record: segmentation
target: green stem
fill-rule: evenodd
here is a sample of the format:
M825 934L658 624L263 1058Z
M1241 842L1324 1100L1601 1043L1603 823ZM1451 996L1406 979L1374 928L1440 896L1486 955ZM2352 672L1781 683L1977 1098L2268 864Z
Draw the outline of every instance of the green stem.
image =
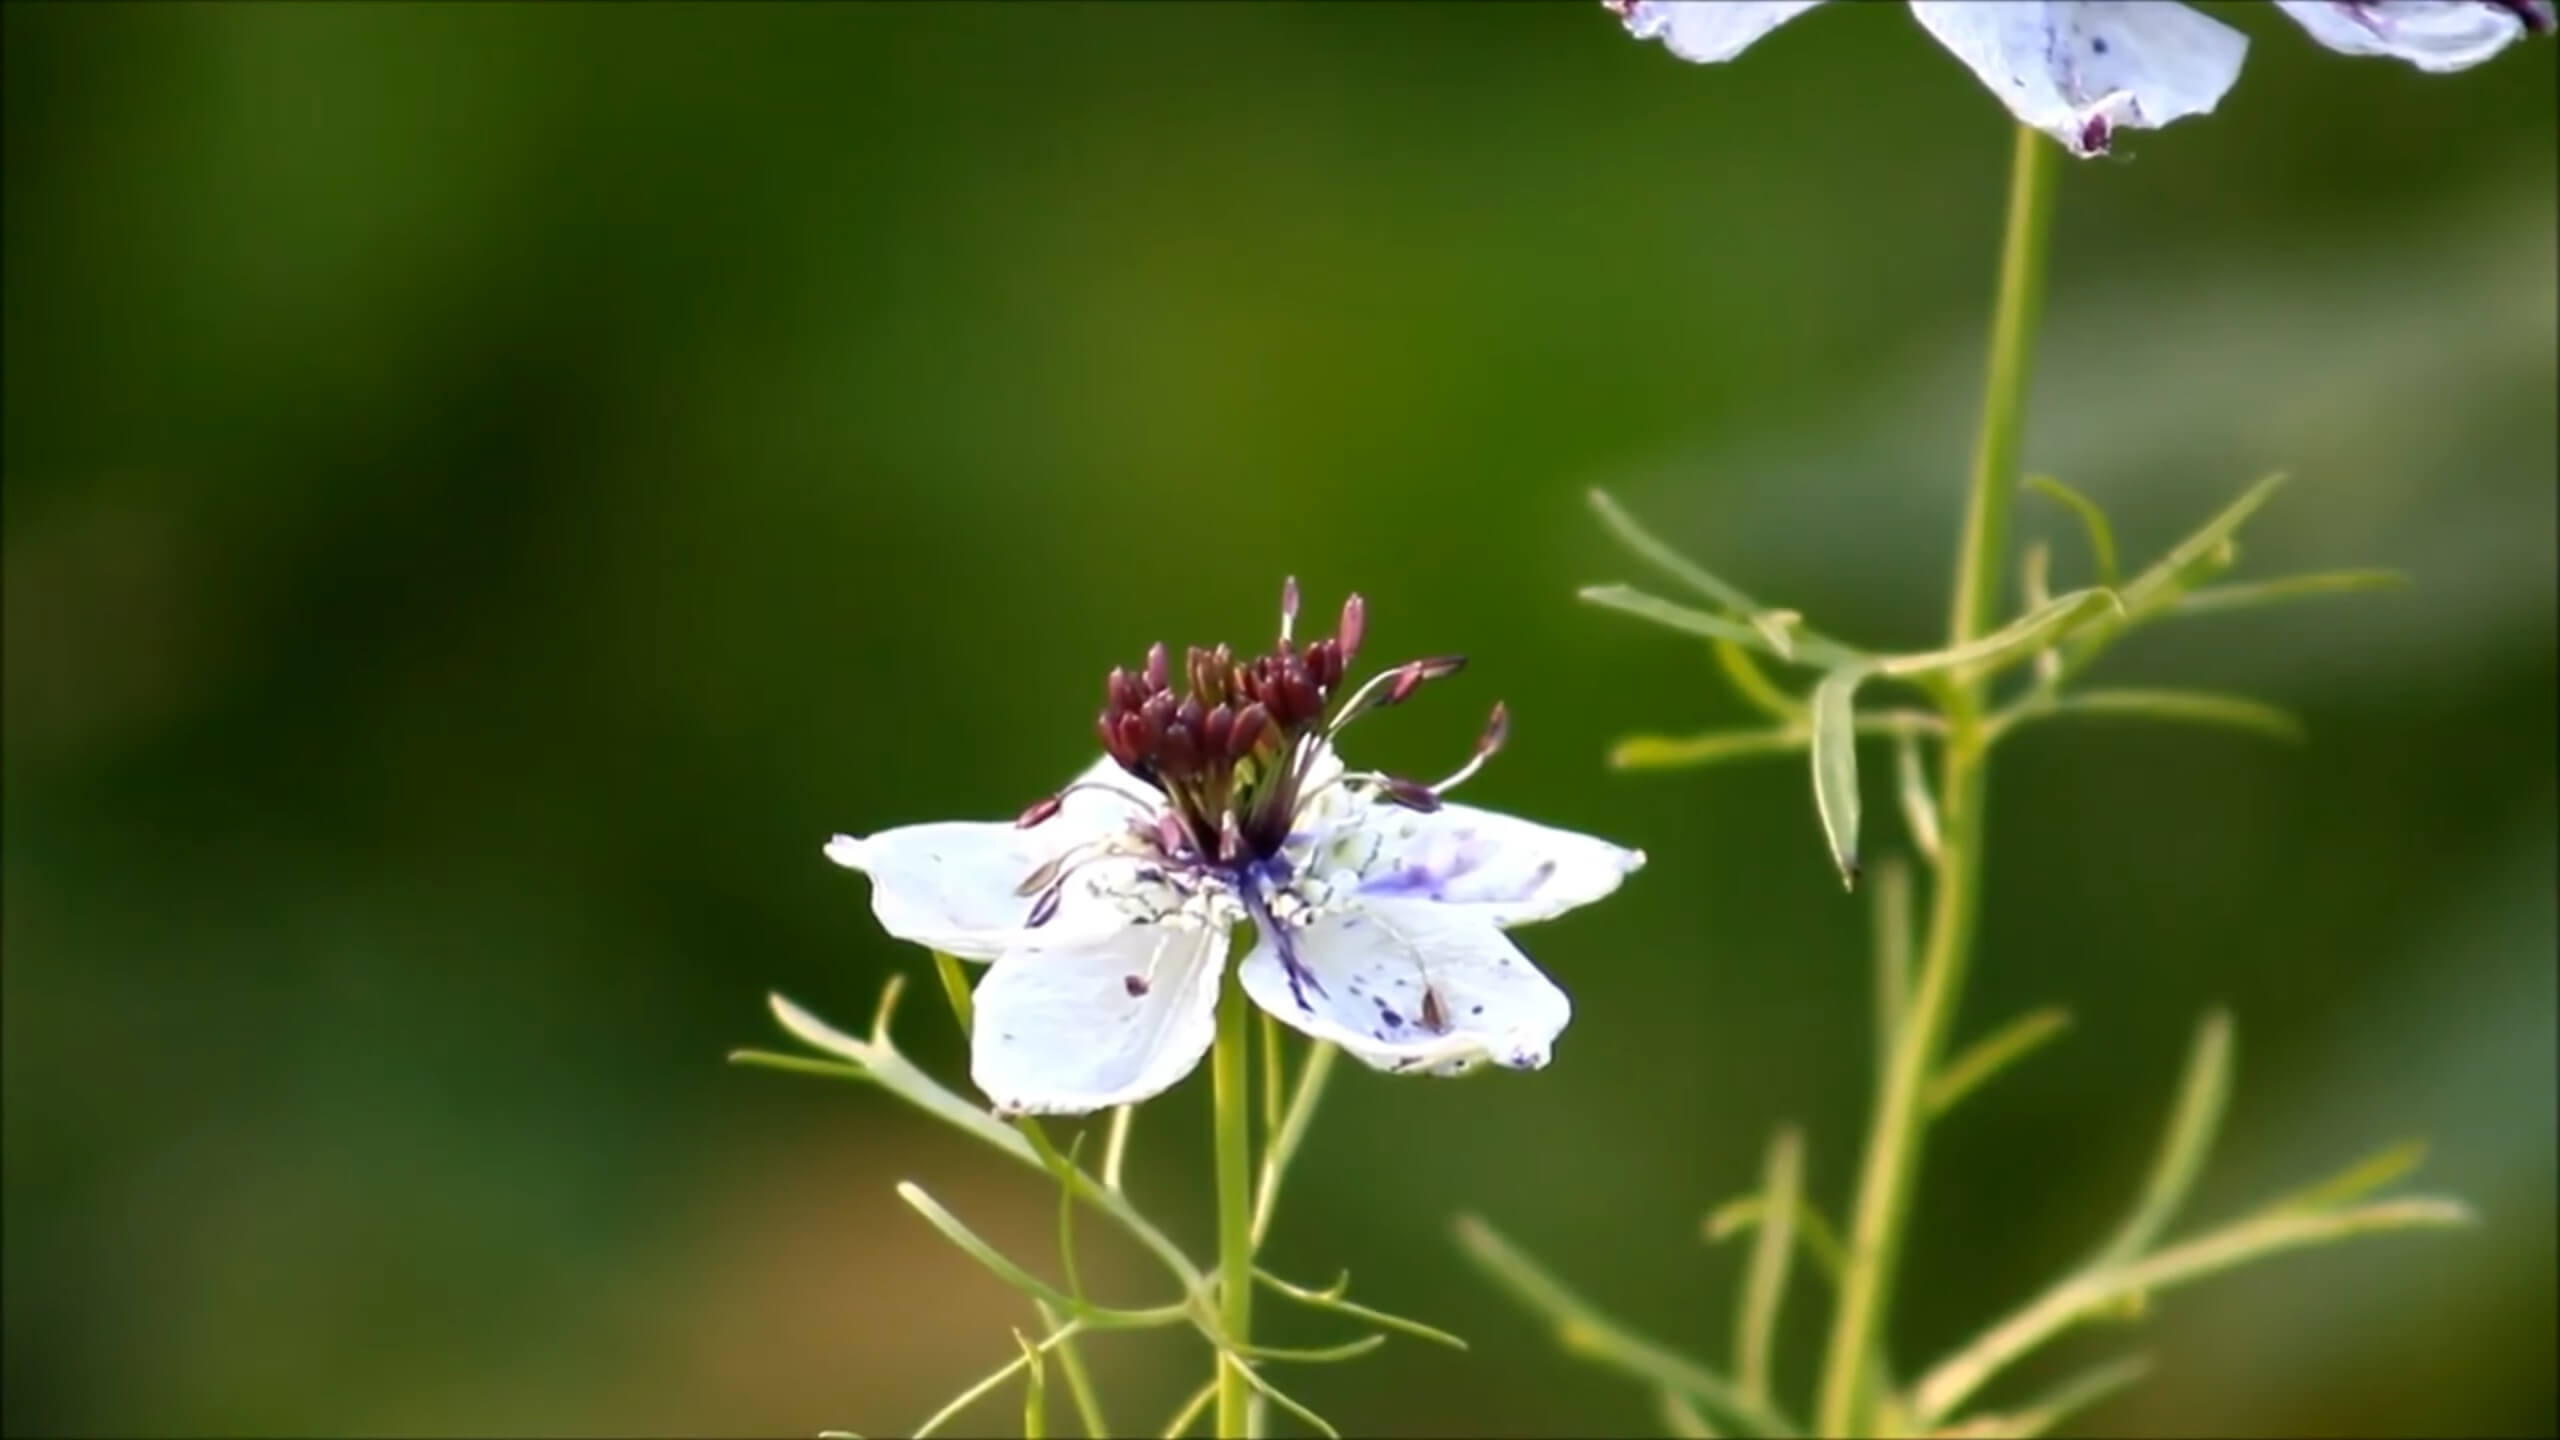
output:
M1218 1223L1220 1321L1226 1342L1240 1348L1250 1342L1254 1247L1250 1152L1251 1105L1248 1051L1252 1011L1232 964L1221 984L1212 1061L1215 1163ZM1253 1392L1240 1355L1222 1354L1218 1357L1216 1434L1220 1440L1241 1440L1249 1434Z
M2013 144L2012 173L1985 399L1959 561L1950 639L1957 646L1979 637L1998 624L2009 518L2022 477L2020 456L2035 330L2040 317L2057 157L2056 143L2030 127L2018 126Z
M1835 1437L1867 1434L1877 1380L1869 1370L1883 1332L1929 1115L1926 1096L1952 1027L1971 950L1982 874L1985 774L1991 735L1984 722L1985 695L1982 681L1959 673L1949 686L1940 786L1940 852L1921 971L1884 1068L1885 1080L1866 1148L1851 1231L1848 1264L1823 1367L1816 1433ZM1959 559L1949 643L1961 646L1997 627L2000 612L2009 515L2020 477L2020 456L2035 327L2040 311L2056 161L2053 142L2030 128L2017 130L1986 393Z

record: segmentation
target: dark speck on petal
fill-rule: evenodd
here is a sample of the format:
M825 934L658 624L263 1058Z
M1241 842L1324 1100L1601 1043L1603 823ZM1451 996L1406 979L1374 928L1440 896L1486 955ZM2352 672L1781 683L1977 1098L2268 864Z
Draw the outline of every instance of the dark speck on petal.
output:
M1150 984L1142 975L1131 974L1124 977L1124 989L1131 998L1140 998L1149 994Z
M2092 36L2090 44L2093 54L2102 56L2109 53L2110 47L2106 39L2102 36Z

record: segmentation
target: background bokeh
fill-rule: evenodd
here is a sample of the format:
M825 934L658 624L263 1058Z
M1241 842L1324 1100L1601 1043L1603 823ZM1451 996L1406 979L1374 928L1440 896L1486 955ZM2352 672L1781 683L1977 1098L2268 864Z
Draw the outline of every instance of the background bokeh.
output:
M1151 642L1263 637L1281 575L1369 596L1375 653L1470 652L1469 676L1363 734L1371 761L1425 772L1458 756L1496 696L1518 725L1474 799L1646 847L1653 865L1616 900L1523 936L1579 1006L1552 1070L1437 1084L1346 1074L1293 1183L1274 1263L1465 1331L1473 1355L1409 1346L1301 1380L1309 1399L1368 1433L1584 1434L1653 1424L1643 1393L1567 1360L1458 1260L1450 1217L1478 1209L1641 1329L1721 1354L1738 1256L1699 1243L1699 1215L1749 1182L1772 1123L1807 1124L1817 1193L1842 1206L1869 1082L1865 908L1830 873L1799 761L1636 778L1602 768L1613 736L1743 721L1693 644L1574 602L1577 584L1640 577L1582 507L1598 483L1753 591L1877 645L1926 644L1941 622L2004 180L2004 116L1962 68L1890 8L1822 12L1714 71L1627 41L1597 6L10 6L5 13L5 1383L13 1432L897 1433L1008 1353L1025 1310L893 1198L913 1177L1000 1241L1045 1255L1047 1188L869 1090L724 1066L729 1046L770 1042L768 988L857 1025L888 973L920 970L818 848L830 832L1015 811L1085 762L1101 673ZM1996 773L1989 907L1967 1032L2040 1002L2073 1008L2073 1035L1978 1099L1932 1153L1896 1342L1915 1363L1969 1333L2102 1233L2140 1170L2193 1021L2214 1002L2240 1017L2241 1089L2198 1215L2205 1219L2410 1135L2434 1142L2426 1182L2476 1202L2480 1227L2294 1256L2172 1296L2096 1347L2147 1347L2163 1369L2084 1433L2550 1433L2555 1417L2555 96L2548 42L2450 79L2324 52L2269 9L2237 8L2255 51L2223 109L2067 171L2030 458L2099 497L2146 556L2268 468L2298 477L2249 533L2248 570L2391 564L2414 589L2159 628L2109 662L2118 678L2242 688L2299 709L2310 743L2092 723L2022 738ZM1206 1111L1197 1080L1142 1117L1133 1185L1205 1250ZM1157 1424L1199 1375L1196 1345L1153 1335L1094 1349L1127 1424ZM1781 1370L1808 1379L1820 1317L1800 1291ZM911 1045L956 1078L957 1038L918 1002ZM1104 1245L1088 1281L1138 1299L1151 1272ZM2077 576L2075 531L2025 511Z

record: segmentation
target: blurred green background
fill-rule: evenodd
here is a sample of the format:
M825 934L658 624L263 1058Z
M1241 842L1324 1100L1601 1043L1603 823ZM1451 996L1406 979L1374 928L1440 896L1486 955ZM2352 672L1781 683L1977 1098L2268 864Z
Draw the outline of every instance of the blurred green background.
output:
M1890 8L1817 13L1718 70L1628 42L1598 6L7 6L5 21L5 1384L15 1432L897 1433L1006 1355L1027 1311L894 1199L910 1177L1022 1254L1046 1254L1047 1188L869 1090L724 1066L729 1046L771 1043L769 987L854 1026L889 973L921 971L818 849L830 832L1016 811L1086 762L1101 673L1155 641L1261 640L1281 575L1369 596L1375 655L1468 651L1469 676L1363 734L1368 761L1425 772L1459 757L1493 698L1515 710L1514 743L1470 798L1646 847L1653 865L1613 902L1521 936L1578 1001L1552 1070L1440 1084L1346 1074L1283 1209L1275 1266L1462 1329L1474 1354L1410 1346L1301 1379L1319 1407L1366 1433L1583 1434L1652 1424L1643 1393L1564 1359L1457 1259L1449 1219L1477 1209L1643 1330L1722 1354L1738 1256L1699 1243L1700 1214L1750 1182L1772 1123L1806 1123L1819 1196L1843 1206L1869 1082L1865 908L1830 873L1797 760L1637 778L1601 766L1614 736L1743 721L1693 644L1575 603L1577 584L1640 577L1582 506L1597 483L1754 592L1875 645L1926 644L1941 624L2005 174L2004 116L1960 66ZM2548 42L2450 79L2332 54L2254 5L2249 69L2221 110L2068 170L2029 457L2107 503L2132 558L2154 553L2267 468L2298 477L2251 531L2244 572L2390 564L2415 588L2148 631L2108 663L2116 679L2240 687L2300 710L2309 744L2091 722L2021 739L1997 771L1985 946L1961 1031L2062 1002L2075 1032L1974 1103L1932 1152L1895 1342L1915 1365L1993 1317L2105 1231L2141 1170L2191 1025L2214 1002L2240 1018L2241 1085L2200 1220L2414 1135L2483 1225L2290 1257L2174 1296L2093 1346L2152 1350L2162 1370L2084 1433L2550 1433L2555 1417L2555 88ZM1205 1081L1142 1116L1132 1184L1207 1249ZM1197 1345L1158 1335L1094 1348L1125 1424L1158 1424L1201 1373ZM1800 1394L1820 1317L1801 1291L1780 1367ZM957 1037L921 1002L905 1033L956 1080ZM1134 1300L1152 1272L1104 1247L1089 1283ZM2077 584L2077 532L2030 508ZM1873 847L1903 843L1879 794Z

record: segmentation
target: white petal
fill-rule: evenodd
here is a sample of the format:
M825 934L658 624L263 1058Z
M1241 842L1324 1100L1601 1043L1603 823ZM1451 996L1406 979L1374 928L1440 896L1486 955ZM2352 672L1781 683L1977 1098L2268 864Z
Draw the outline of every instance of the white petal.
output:
M2329 0L2277 0L2278 5L2323 45L2347 54L2391 56L2433 73L2460 70L2482 62L2525 34L2528 27L2516 10L2484 0Z
M1610 9L1620 14L1630 34L1639 39L1661 39L1670 52L1694 62L1713 63L1731 60L1768 32L1817 5L1823 0L1631 0L1607 0Z
M2158 0L2021 0L2017 3L1983 3L1979 0L1911 0L1911 12L1944 46L1963 60L2021 121L2050 134L2082 157L2106 152L2115 129L2152 129L2189 115L2208 113L2236 80L2247 47L2245 36L2185 6Z
M1216 997L1228 937L1222 930L1147 926L1124 931L1101 945L1079 949L1014 949L999 957L973 992L972 1079L1002 1113L1078 1114L1146 1099L1173 1085L1193 1069L1213 1041Z
M1306 929L1282 932L1303 975L1295 978L1274 935L1264 934L1239 968L1240 982L1254 1001L1285 1024L1338 1045L1378 1069L1454 1073L1485 1059L1518 1070L1544 1067L1572 1011L1567 997L1486 918L1443 906L1414 902L1385 902L1318 921Z
M1010 822L942 822L897 828L867 837L837 836L826 845L828 859L871 876L874 912L884 929L900 938L969 960L991 960L1011 946L1033 943L1066 944L1097 940L1126 924L1109 907L1092 904L1090 886L1071 886L1057 916L1035 931L1024 928L1034 901L1020 892L1026 877L1075 846L1118 833L1143 812L1150 792L1106 758L1080 776L1077 783L1113 786L1070 793L1055 816L1027 831Z
M1646 860L1644 854L1587 835L1546 826L1500 813L1452 803L1425 815L1379 801L1356 817L1351 833L1335 838L1318 864L1345 864L1357 872L1359 893L1368 901L1424 903L1463 909L1492 924L1507 927L1546 919L1609 895Z

